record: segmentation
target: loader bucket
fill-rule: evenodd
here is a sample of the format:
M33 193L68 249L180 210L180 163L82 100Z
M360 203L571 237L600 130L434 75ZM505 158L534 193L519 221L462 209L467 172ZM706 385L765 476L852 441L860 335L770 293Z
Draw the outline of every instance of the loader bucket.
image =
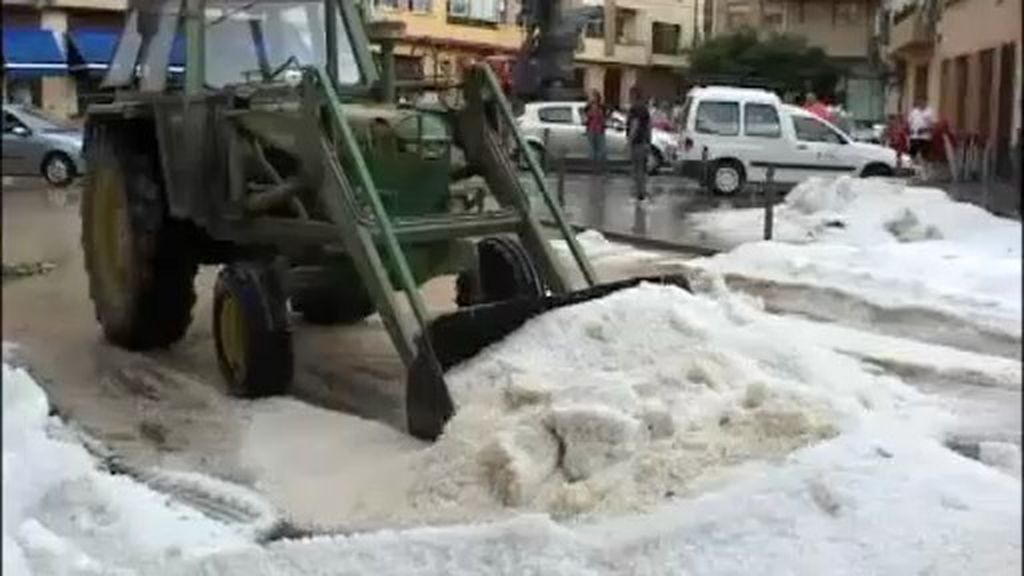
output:
M469 307L437 318L428 325L425 333L418 340L417 356L409 368L406 381L406 411L408 432L417 438L433 441L439 436L455 408L444 377L449 369L473 357L486 347L501 340L524 324L529 319L557 308L573 305L600 298L620 290L632 287L644 282L676 285L686 290L691 290L687 281L681 274L633 278L595 286L574 292L546 296L541 298L525 297Z

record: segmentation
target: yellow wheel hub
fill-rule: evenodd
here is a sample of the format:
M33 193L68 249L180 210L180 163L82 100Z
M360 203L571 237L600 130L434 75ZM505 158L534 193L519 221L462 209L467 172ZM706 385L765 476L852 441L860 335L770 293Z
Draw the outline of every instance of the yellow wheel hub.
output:
M221 352L235 382L241 382L246 376L246 338L245 323L241 305L235 295L229 293L224 296L219 313L219 337L221 344Z
M114 292L120 292L126 287L130 273L128 259L130 252L130 236L121 175L117 171L109 169L99 169L94 176L92 195L94 194L92 230L96 267L107 289Z

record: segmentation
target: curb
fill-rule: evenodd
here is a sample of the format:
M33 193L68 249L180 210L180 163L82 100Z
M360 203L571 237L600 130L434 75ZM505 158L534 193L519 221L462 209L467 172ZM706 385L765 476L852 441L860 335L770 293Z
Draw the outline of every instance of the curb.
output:
M703 256L711 256L722 252L722 250L701 246L676 242L640 235L613 231L571 223L568 225L577 233L589 230L596 230L610 240L651 248L673 251L681 251ZM540 223L547 227L558 228L554 221L546 218L539 218Z

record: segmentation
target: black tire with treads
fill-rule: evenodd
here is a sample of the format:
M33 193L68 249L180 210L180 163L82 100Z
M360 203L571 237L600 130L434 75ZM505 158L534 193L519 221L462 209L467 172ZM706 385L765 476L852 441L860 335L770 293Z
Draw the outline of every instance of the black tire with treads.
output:
M461 307L489 303L521 297L541 297L544 293L544 284L529 254L515 238L496 236L482 239L476 244L477 262L475 269L464 271L458 275L456 281L456 303Z
M361 279L349 261L337 263L330 263L325 273L327 277L326 285L303 289L292 297L292 307L303 316L304 320L312 324L323 325L350 324L359 321L375 312L374 304Z
M197 265L184 224L171 221L166 217L155 159L151 153L139 151L101 132L89 148L90 172L86 175L80 207L82 230L81 240L91 299L106 339L117 346L133 350L145 350L169 346L183 337L191 321L191 311L195 301L194 281ZM121 239L115 252L103 237L114 233Z
M218 275L214 290L213 313L213 331L219 368L231 394L240 397L252 398L283 394L289 389L293 375L294 362L291 332L288 325L286 299L282 288L270 266L259 262L236 262L223 267ZM235 370L225 351L223 310L230 298L239 306L244 345L240 346L240 357L244 370Z

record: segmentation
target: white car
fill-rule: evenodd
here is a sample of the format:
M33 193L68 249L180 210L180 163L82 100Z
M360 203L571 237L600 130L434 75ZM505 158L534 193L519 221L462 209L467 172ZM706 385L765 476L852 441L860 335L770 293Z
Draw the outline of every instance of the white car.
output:
M908 157L884 146L858 142L832 124L798 107L782 103L774 93L759 89L724 87L704 87L691 90L684 104L680 152L680 167L683 174L697 178L706 177L709 186L717 193L727 195L740 191L747 182L765 182L768 163L774 167L774 182L782 184L797 183L810 176L849 174L861 176L901 176L914 174Z
M517 122L525 137L528 144L541 159L553 159L563 155L570 160L590 159L591 155L589 142L586 135L584 112L586 102L538 102L526 104L523 114L518 117ZM678 138L672 133L652 127L652 139L651 152L648 156L648 172L655 173L662 168L674 166L677 160ZM630 154L626 131L626 117L615 111L608 119L605 140L607 159L611 162L629 162Z

